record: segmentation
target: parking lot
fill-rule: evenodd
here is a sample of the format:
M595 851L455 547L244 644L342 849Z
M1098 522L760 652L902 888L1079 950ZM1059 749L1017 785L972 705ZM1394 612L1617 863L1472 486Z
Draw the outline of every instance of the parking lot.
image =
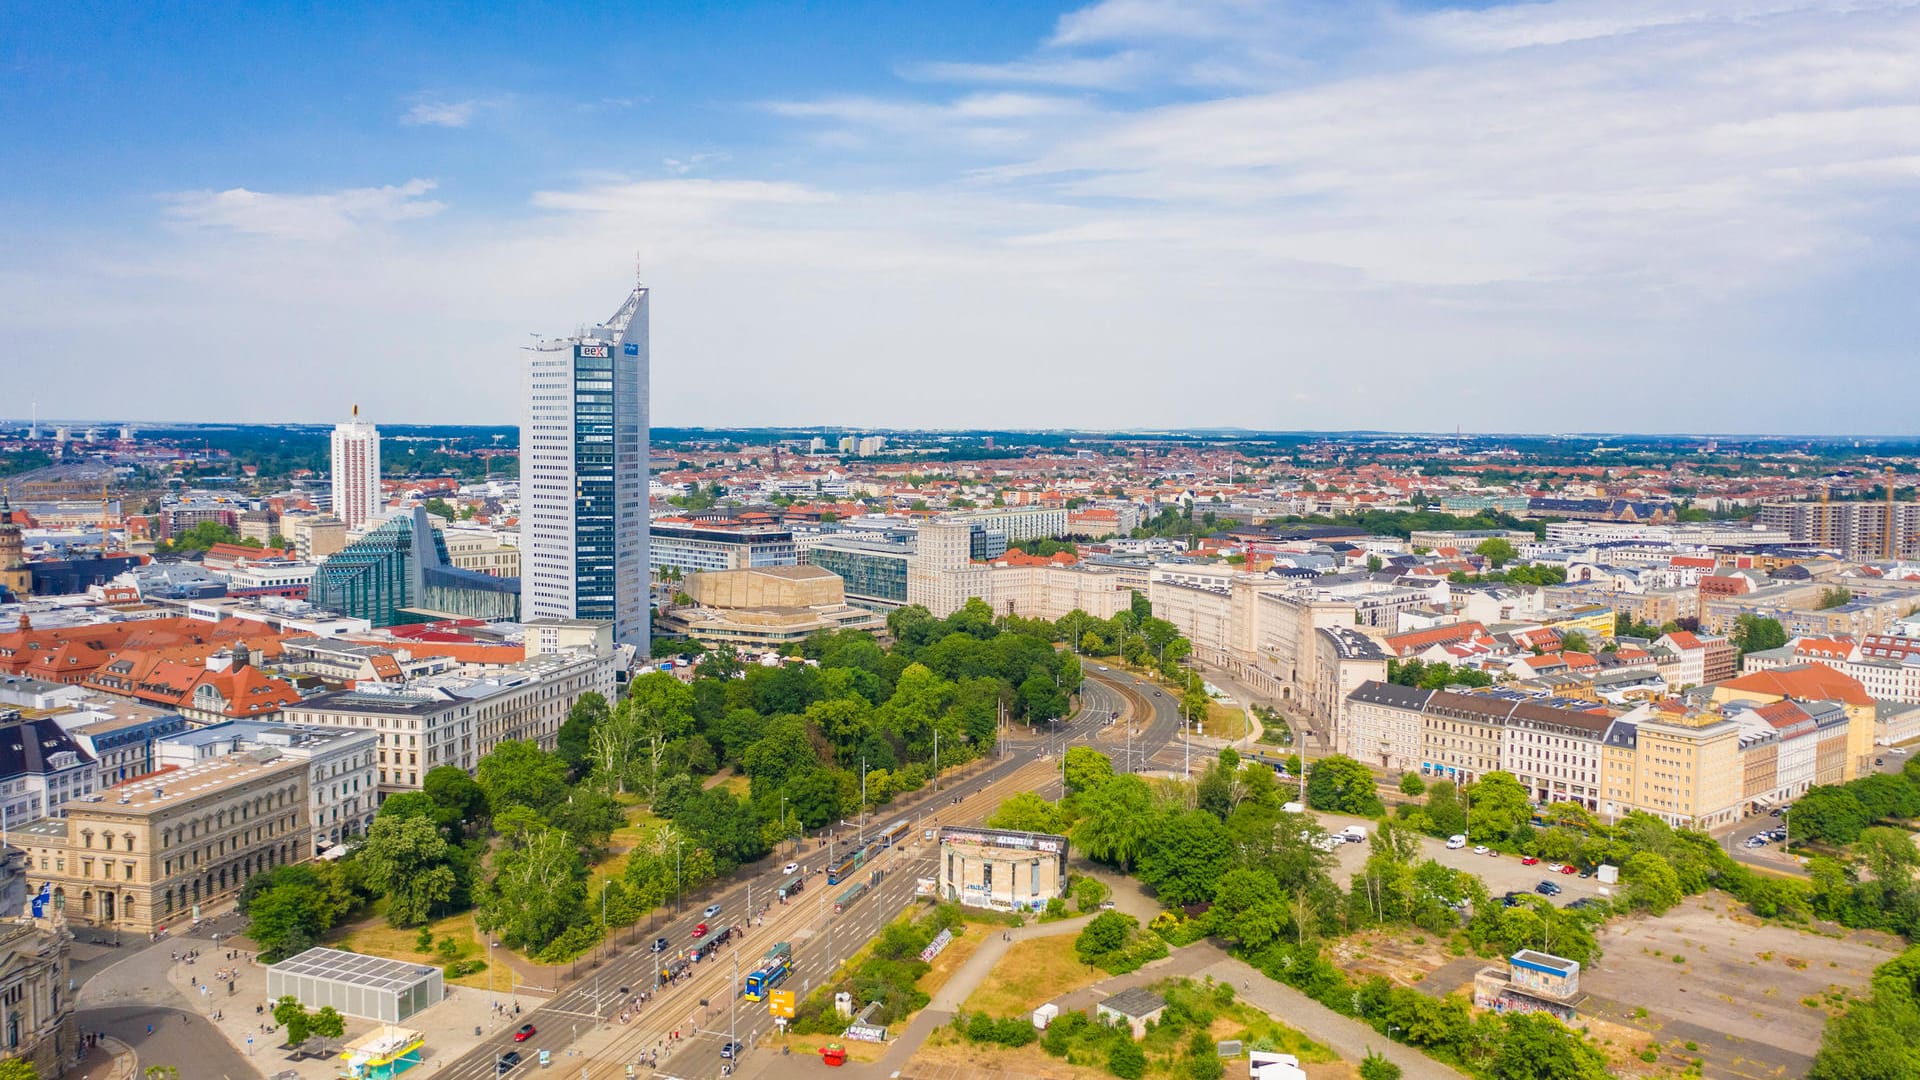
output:
M1421 857L1432 857L1443 865L1473 873L1482 878L1495 898L1509 891L1532 891L1541 880L1550 880L1561 887L1562 893L1550 898L1554 904L1563 906L1583 897L1603 896L1598 879L1549 872L1545 863L1531 866L1523 865L1519 857L1506 854L1496 856L1474 854L1472 847L1449 850L1441 839L1422 836ZM1334 849L1339 868L1334 875L1343 885L1362 868L1370 852L1368 843L1346 843ZM1368 819L1316 812L1314 816L1325 829L1334 833L1349 825L1357 824L1372 832L1378 824Z

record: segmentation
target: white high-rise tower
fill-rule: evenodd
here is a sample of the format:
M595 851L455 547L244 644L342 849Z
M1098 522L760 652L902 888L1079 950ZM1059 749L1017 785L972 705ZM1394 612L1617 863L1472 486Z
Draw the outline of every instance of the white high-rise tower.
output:
M520 451L522 618L582 618L613 623L615 640L637 646L644 655L650 640L648 526L649 392L649 290L638 285L611 319L572 336L543 340L529 347Z
M355 404L350 422L337 424L331 438L331 477L332 513L352 531L360 528L379 513L384 504L380 486L379 432L376 426L360 419L359 408Z

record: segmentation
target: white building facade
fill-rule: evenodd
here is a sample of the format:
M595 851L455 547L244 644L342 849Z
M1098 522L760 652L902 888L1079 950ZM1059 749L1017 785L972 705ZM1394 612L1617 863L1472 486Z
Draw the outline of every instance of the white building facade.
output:
M359 407L354 405L352 420L335 426L331 441L331 474L332 514L346 525L349 532L361 528L378 514L383 504L380 485L380 444L377 426L360 420Z

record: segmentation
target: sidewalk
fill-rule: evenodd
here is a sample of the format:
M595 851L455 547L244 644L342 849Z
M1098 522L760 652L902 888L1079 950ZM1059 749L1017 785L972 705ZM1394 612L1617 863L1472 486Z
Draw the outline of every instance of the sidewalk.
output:
M1406 1080L1457 1080L1464 1075L1410 1047L1393 1042L1363 1022L1335 1012L1293 988L1272 979L1238 959L1225 958L1192 974L1234 986L1239 999L1255 1006L1334 1050L1347 1061L1358 1064L1371 1049L1401 1067Z

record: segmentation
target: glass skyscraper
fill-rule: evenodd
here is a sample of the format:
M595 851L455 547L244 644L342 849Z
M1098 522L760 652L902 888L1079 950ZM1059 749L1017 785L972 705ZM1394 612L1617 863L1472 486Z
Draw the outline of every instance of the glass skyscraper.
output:
M521 434L522 617L581 619L612 622L616 640L646 649L649 641L647 479L649 407L648 289L638 285L610 320L568 337L543 340L528 348L525 419Z

